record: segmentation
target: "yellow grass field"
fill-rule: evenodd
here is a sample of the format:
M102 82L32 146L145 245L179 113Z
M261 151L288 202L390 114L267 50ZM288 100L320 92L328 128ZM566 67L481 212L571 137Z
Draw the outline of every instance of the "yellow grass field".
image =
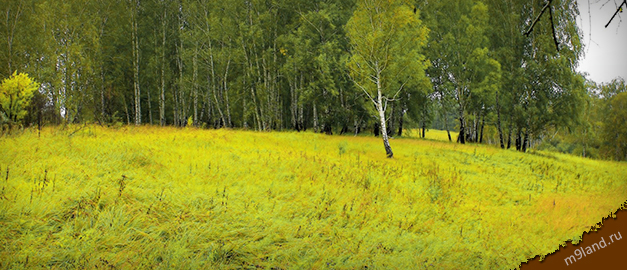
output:
M105 128L90 125L43 129L40 138L34 128L0 138L0 269L48 268L170 269L508 269L537 254L545 254L558 248L560 243L581 236L582 232L621 206L627 198L627 165L623 163L598 161L551 153L538 152L525 154L481 145L460 145L453 143L408 138L390 140L396 158L386 159L381 138L324 135L305 132L265 132L138 127Z
M425 135L425 139L430 140L434 140L439 141L448 142L448 136L446 131L444 130L439 130L429 129L431 130L426 130ZM406 129L408 130L404 130L404 132L403 137L410 138L416 138L416 139L420 138L421 133L421 129ZM452 141L455 142L457 138L458 134L458 132L454 131L450 131Z

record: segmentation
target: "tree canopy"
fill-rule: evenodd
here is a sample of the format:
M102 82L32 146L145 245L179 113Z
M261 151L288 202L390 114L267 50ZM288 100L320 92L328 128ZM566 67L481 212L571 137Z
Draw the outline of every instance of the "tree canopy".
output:
M224 1L192 0L170 1L159 0L65 1L0 1L0 79L6 79L15 73L27 73L42 85L36 91L41 102L31 103L30 112L43 112L43 122L55 124L94 121L101 123L153 124L181 126L191 123L199 127L253 129L257 130L308 129L329 134L368 131L386 138L409 127L429 128L428 124L459 133L452 139L459 142L494 143L506 148L514 146L523 152L555 129L573 130L585 124L584 108L591 97L587 80L575 71L582 53L581 33L575 22L579 12L575 0L552 0L548 9L546 1L445 0L441 1L408 0ZM36 117L15 118L28 126Z

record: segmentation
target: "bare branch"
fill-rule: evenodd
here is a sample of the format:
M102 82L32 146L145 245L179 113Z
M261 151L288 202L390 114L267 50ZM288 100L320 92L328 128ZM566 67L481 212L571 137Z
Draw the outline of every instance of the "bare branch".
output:
M605 26L606 29L612 21L619 12L622 12L622 6L625 5L627 9L627 0L624 0L617 8L615 13L613 15L610 20Z
M533 22L528 31L524 33L526 37L527 36L532 32L535 25L536 25L540 18L545 12L547 8L549 9L549 13L551 24L554 42L555 42L556 49L559 53L559 43L557 39L553 17L552 7L549 6L552 2L552 0L548 0L547 4L544 6L540 13Z
M534 27L546 10L550 5L552 1L553 0L549 0L548 2L543 8L541 12L536 18L533 22L531 26L530 27L526 33L525 31L525 36L529 36L529 35L533 30Z
M588 44L591 44L592 40L591 38L592 36L592 25L591 12L590 1L588 1L588 12L589 22L589 33L588 31L589 36L589 40ZM587 52L589 52L590 48L590 46L588 46ZM583 24L583 19L582 21L582 26Z

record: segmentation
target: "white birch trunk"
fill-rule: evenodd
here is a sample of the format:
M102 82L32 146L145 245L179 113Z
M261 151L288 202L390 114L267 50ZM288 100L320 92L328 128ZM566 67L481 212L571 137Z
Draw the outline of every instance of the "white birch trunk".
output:
M393 158L393 153L390 145L388 136L387 131L385 117L385 113L382 94L382 88L380 78L380 72L376 72L379 73L376 80L377 88L377 96L376 109L378 110L383 141L386 154L388 158Z

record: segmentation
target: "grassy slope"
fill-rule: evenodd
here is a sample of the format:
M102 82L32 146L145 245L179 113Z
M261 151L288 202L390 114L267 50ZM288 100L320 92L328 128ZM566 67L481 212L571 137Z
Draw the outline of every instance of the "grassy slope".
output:
M381 140L376 138L330 136L308 133L264 133L224 130L202 130L146 127L111 129L89 126L70 136L71 130L45 129L39 139L33 130L0 140L0 268L63 267L169 268L176 269L208 267L235 268L364 268L513 268L528 257L557 249L559 243L578 236L588 227L619 207L627 198L627 166L623 163L604 162L548 153L524 154L478 145L461 145L428 140L394 139L391 143L395 153L395 159L386 159ZM5 180L8 165L9 179Z

